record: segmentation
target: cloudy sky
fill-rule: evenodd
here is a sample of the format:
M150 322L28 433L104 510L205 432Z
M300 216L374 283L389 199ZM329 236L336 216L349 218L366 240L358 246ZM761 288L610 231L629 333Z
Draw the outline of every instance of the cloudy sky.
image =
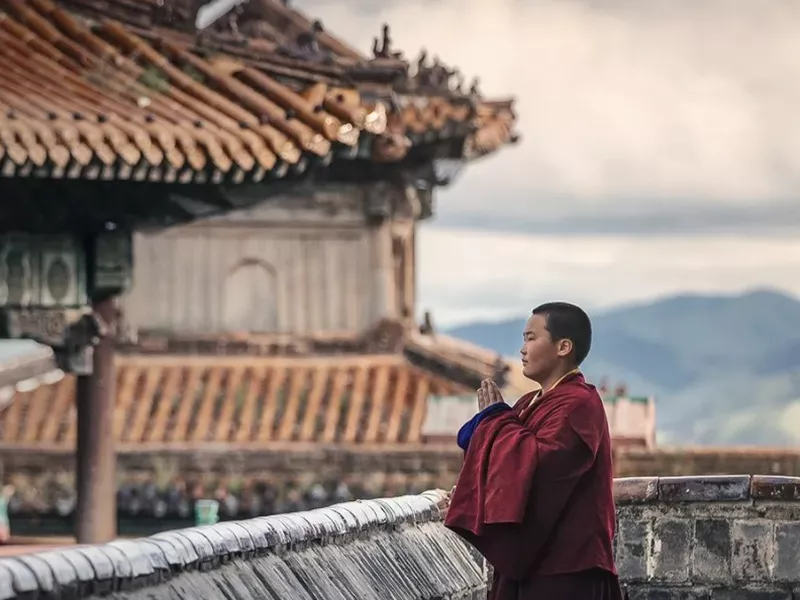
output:
M441 324L522 313L543 299L566 298L597 308L679 292L732 292L757 287L776 287L800 295L800 3L791 0L420 0L294 0L322 19L326 27L367 50L383 22L390 23L395 44L414 60L422 46L470 76L478 74L486 96L516 96L523 143L470 166L455 185L439 194L437 218L422 227L420 264L421 300Z

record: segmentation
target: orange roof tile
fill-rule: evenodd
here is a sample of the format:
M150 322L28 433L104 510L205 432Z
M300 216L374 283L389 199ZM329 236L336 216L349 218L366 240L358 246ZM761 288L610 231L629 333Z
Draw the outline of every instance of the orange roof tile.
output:
M484 154L513 139L514 116L510 103L492 103L447 92L400 96L400 107L390 108L391 86L364 94L347 82L347 68L376 69L399 61L387 59L368 61L329 34L320 34L319 42L335 55L331 65L285 56L278 52L278 41L260 37L244 38L248 52L235 56L236 45L217 35L212 41L227 50L208 49L215 44L200 44L196 35L152 25L165 2L71 2L73 6L120 15L127 23L103 17L96 22L71 14L52 0L0 0L0 58L5 66L0 72L0 152L4 175L41 174L199 182L222 179L258 181L270 171L294 164L299 171L306 167L306 157L330 160L334 146L357 148L363 135L378 136L371 148L373 160L401 160L415 143L456 135L466 139L465 158ZM292 33L310 27L309 19L275 1L263 0L257 6L263 24L271 17ZM167 8L178 13L189 10L172 1ZM150 22L150 28L133 25Z
M399 355L350 356L288 358L117 355L115 430L120 450L133 446L138 449L193 446L214 443L256 448L274 443L413 444L422 442L421 433L428 394L465 393L465 388L414 368ZM0 412L0 447L28 447L32 449L71 448L75 444L76 422L74 403L75 379L69 376L57 383L17 394L12 404Z

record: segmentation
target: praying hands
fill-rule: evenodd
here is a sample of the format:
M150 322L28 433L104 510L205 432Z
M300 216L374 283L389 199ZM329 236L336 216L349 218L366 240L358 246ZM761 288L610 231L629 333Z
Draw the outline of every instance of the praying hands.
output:
M479 411L483 410L489 406L494 404L503 403L504 401L502 394L494 380L486 378L481 383L481 387L477 390L478 404Z

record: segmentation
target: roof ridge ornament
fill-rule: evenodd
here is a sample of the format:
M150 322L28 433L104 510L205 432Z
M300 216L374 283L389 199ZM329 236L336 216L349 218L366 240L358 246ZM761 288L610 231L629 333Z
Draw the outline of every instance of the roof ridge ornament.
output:
M205 29L238 6L249 0L213 0L201 6L196 12L195 27L199 30Z

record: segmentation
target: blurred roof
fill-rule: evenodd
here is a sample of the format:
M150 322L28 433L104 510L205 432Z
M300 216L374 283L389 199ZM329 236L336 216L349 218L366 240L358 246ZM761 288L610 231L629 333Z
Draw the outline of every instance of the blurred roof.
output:
M31 391L43 384L54 383L62 378L63 374L56 364L54 354L51 348L29 340L0 340L0 410L13 398L16 393Z

